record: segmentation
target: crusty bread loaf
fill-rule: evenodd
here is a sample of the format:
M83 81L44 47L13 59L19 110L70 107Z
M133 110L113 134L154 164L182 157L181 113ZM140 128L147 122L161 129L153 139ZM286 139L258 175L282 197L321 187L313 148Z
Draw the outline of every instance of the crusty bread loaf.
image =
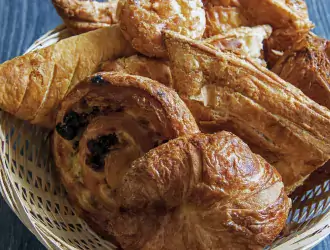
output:
M100 63L103 61L133 54L132 49L128 42L124 39L118 26L113 26L66 39L46 48L15 58L0 65L0 107L4 110L12 114L21 119L30 121L32 123L51 128L55 126L55 116L58 105L70 88L95 71Z

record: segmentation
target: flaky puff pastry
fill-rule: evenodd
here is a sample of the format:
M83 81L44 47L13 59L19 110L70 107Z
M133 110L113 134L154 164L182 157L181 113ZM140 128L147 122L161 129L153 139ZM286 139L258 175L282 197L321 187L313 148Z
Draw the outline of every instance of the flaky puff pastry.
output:
M216 131L227 129L234 132L247 142L257 152L277 168L283 179L287 192L290 192L300 185L308 175L321 166L330 158L330 111L316 103L303 94L300 90L283 80L273 73L246 58L241 58L232 53L221 52L173 32L167 31L165 35L165 43L169 53L174 87L185 101L205 131Z
M311 33L307 37L301 41L296 43L293 48L285 53L278 61L272 69L272 71L279 75L283 79L291 83L303 91L305 94L318 103L330 109L330 42Z
M133 0L120 1L117 12L120 25L124 35L136 50L147 56L154 57L166 57L166 51L163 44L161 31L166 30L172 30L197 40L202 37L205 29L205 12L201 0L170 0L166 1L158 0L154 1L146 0L141 0L137 1Z
M108 208L112 206L112 191L116 189L119 182L134 160L140 157L153 148L172 139L188 134L198 133L199 129L192 115L184 103L174 91L157 82L147 78L119 73L101 73L90 77L76 86L66 97L61 104L57 117L57 123L53 139L53 153L55 162L73 205L80 211L83 217L93 225L97 225L106 230L108 225L101 222L109 216Z
M109 61L105 62L100 65L100 71L111 72L111 71L125 73L127 74L143 76L159 82L171 88L172 82L172 78L170 68L167 61L145 57L140 55L133 55L133 56L121 58L113 61Z
M110 26L111 25L117 23L116 12L118 0L110 0L107 2L101 2L90 0L86 1L80 0L52 0L54 6L66 25L73 33L78 34L84 33L93 30Z
M118 187L109 194L113 204L109 211L109 219L107 228L124 249L167 250L177 249L202 250L236 249L240 250L251 249L261 249L272 242L283 228L291 205L290 199L286 196L281 178L277 171L261 157L252 153L246 144L232 133L222 132L212 135L198 134L175 139L152 150L142 157L133 162L130 168L120 181Z

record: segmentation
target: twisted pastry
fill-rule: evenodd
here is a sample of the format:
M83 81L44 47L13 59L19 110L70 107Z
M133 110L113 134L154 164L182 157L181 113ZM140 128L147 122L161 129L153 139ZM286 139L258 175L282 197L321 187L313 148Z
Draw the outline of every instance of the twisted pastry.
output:
M127 1L122 1L117 10L119 22L124 35L136 50L147 56L154 57L166 57L166 51L162 40L162 36L161 32L164 30L172 30L180 33L195 39L201 38L205 29L205 14L201 0L176 0L164 1L158 0L154 1L146 0L141 0L137 1L133 0L125 0Z
M74 204L88 214L90 213L98 216L96 222L100 221L107 217L106 208L112 205L110 192L117 187L119 181L133 161L143 155L151 149L175 137L200 132L193 117L185 105L174 91L158 83L147 78L124 74L108 73L101 73L91 77L76 86L64 99L57 117L57 124L54 136L53 148L55 163L59 168L62 179Z
M287 191L291 192L305 180L311 173L330 159L330 111L311 100L298 89L281 79L273 73L246 58L242 58L232 53L227 53L216 50L173 32L167 31L165 35L165 43L168 49L173 79L173 86L179 93L189 107L202 128L209 132L213 131L230 130L237 134L251 146L253 150L264 157L267 161L275 166L282 176Z
M118 0L110 0L107 2L100 2L89 0L90 1L74 0L52 0L54 6L66 25L73 33L78 34L84 33L93 30L110 26L112 24L117 23L116 12Z
M286 196L281 178L277 171L269 164L259 156L252 153L246 144L237 137L227 132L210 135L198 134L179 138L171 141L152 150L142 157L133 162L130 168L121 176L113 177L112 188L107 195L108 200L107 211L101 210L95 211L94 216L99 219L106 212L106 217L99 225L114 237L123 249L146 249L151 250L194 249L198 250L221 249L261 249L272 242L284 226L291 204L290 199ZM76 192L69 188L69 193Z

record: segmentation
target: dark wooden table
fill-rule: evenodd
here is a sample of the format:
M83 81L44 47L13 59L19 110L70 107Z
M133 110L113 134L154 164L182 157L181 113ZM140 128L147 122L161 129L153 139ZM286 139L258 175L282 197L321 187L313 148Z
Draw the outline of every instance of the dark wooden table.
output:
M0 0L0 63L12 58L23 53L36 39L49 30L54 28L62 22L51 5L51 0ZM24 226L0 197L0 249L9 250L34 250L45 249L38 241ZM307 0L309 7L311 18L317 26L314 31L319 35L330 39L330 0ZM313 249L320 250L330 249L330 237Z

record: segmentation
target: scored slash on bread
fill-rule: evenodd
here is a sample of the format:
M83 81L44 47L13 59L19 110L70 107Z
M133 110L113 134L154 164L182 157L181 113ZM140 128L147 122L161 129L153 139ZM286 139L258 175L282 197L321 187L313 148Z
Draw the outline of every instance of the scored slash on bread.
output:
M101 29L84 34L65 39L55 44L40 50L15 58L0 65L0 88L2 95L0 95L0 107L4 110L12 114L21 119L30 121L32 123L54 129L56 110L63 98L69 90L71 88L89 75L95 72L102 61L113 59L127 55L131 55L133 50L128 42L124 39L118 26L116 26Z
M286 191L290 192L298 186L316 169L324 164L330 157L330 111L322 107L307 97L298 89L283 80L273 73L246 58L241 58L237 55L218 51L174 32L166 31L164 35L170 61L174 87L185 101L195 116L200 125L207 131L218 131L223 129L233 131L249 144L253 150L261 155L278 169L286 186Z

